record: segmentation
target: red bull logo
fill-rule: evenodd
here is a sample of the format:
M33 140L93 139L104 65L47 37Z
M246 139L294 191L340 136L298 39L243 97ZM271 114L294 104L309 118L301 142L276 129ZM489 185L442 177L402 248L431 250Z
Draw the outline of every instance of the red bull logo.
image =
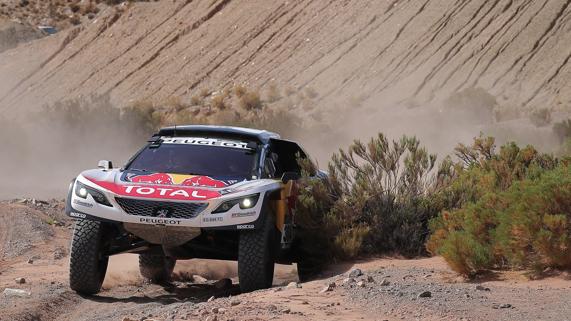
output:
M225 182L218 180L212 178L207 176L193 176L195 177L191 177L184 180L181 185L186 186L212 187L219 188L227 186Z
M141 183L163 185L175 185L199 187L209 187L220 188L228 185L225 181L217 180L207 176L198 176L177 174L159 173L153 173L151 174L128 176L126 180L133 183Z
M136 183L162 184L163 185L172 185L173 183L172 177L168 174L162 173L152 173L154 174L145 175L141 175L135 176L130 179L131 182Z

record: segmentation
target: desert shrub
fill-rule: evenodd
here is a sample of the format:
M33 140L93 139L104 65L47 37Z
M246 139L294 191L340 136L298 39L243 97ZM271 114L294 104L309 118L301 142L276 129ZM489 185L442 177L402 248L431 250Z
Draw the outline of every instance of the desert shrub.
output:
M560 208L558 200L545 196L553 193L560 194L554 187L558 184L551 182L557 174L565 173L569 176L568 167L561 161L548 154L541 154L531 146L521 148L513 142L502 145L498 153L493 137L480 137L475 139L472 146L459 145L456 149L456 153L461 162L454 165L454 177L445 188L440 191L436 198L444 201L442 206L444 210L430 222L431 236L426 246L430 253L442 255L454 270L465 275L472 275L486 269L493 268L543 266L552 264L555 260L545 259L556 255L546 255L547 250L539 251L539 248L546 248L547 242L539 243L541 234L556 238L563 237L562 233L554 233L553 229L541 230L549 223L561 226L561 217L551 217L549 208ZM553 215L571 212L562 212L554 211ZM533 199L542 195L542 199ZM562 266L559 261L555 266Z
M455 271L467 275L473 275L482 270L494 268L532 268L541 269L548 267L571 268L571 258L568 251L571 246L571 171L568 165L561 164L554 169L545 171L539 176L524 179L516 182L506 190L500 192L490 191L475 202L471 202L459 209L446 212L430 223L434 234L429 243L435 253L441 254Z
M366 143L356 141L347 149L334 154L328 167L329 175L326 180L312 181L310 185L301 189L300 204L297 215L301 218L300 227L309 216L310 225L322 227L319 233L313 233L316 237L325 238L329 241L308 242L312 244L328 244L327 250L321 250L326 257L344 259L365 255L386 253L416 256L425 253L424 244L428 236L428 221L440 212L439 202L433 202L430 196L439 190L437 176L448 172L439 170L437 175L432 175L436 165L436 156L430 154L422 147L416 138L403 136L400 140L389 141L384 135L380 134Z
M239 104L242 109L249 110L258 110L262 108L263 104L261 99L259 93L252 91L247 91L240 97L239 98Z
M225 103L226 95L222 94L218 94L211 99L211 106L218 110L223 110L227 107Z

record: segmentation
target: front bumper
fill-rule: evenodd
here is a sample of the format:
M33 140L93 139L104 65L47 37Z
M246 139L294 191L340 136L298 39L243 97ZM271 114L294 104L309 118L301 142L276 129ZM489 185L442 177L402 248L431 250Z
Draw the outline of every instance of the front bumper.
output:
M70 186L66 207L66 214L73 218L97 220L118 223L124 223L165 226L228 230L255 229L260 218L264 213L263 209L268 200L270 192L280 188L280 183L275 181L268 181L246 190L206 200L196 201L187 201L130 197L116 194L99 186L80 175ZM259 198L255 206L249 209L240 209L238 203L225 213L211 213L226 201L251 195L260 194ZM77 181L104 194L111 206L107 206L96 202L90 194L85 198L78 197L74 191Z

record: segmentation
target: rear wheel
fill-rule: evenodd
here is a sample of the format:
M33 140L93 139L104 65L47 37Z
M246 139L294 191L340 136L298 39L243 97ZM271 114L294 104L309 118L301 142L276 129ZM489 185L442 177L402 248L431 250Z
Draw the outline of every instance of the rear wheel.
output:
M240 288L242 292L248 292L268 288L272 286L274 270L275 254L277 241L276 236L275 219L272 213L266 213L263 224L259 229L251 230L244 230L240 231L238 260L238 271Z
M139 269L142 276L147 279L154 283L159 283L169 281L170 279L176 263L176 260L170 257L160 254L139 254Z
M103 223L97 221L83 220L78 220L75 224L70 254L70 286L74 291L84 294L95 294L100 291L106 272L108 264L108 256L105 255L104 234L105 231Z

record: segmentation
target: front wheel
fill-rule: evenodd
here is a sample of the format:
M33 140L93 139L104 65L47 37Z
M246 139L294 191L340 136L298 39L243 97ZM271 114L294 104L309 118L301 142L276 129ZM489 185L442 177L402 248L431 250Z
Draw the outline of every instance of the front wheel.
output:
M105 276L108 264L108 257L104 252L105 248L104 243L104 227L102 223L97 221L83 220L79 220L75 224L70 254L70 287L76 292L89 295L99 293Z
M251 230L240 230L238 261L238 272L240 288L242 292L248 292L271 287L273 282L274 267L276 244L276 236L275 219L272 213L261 214L265 216L264 222L259 229Z

